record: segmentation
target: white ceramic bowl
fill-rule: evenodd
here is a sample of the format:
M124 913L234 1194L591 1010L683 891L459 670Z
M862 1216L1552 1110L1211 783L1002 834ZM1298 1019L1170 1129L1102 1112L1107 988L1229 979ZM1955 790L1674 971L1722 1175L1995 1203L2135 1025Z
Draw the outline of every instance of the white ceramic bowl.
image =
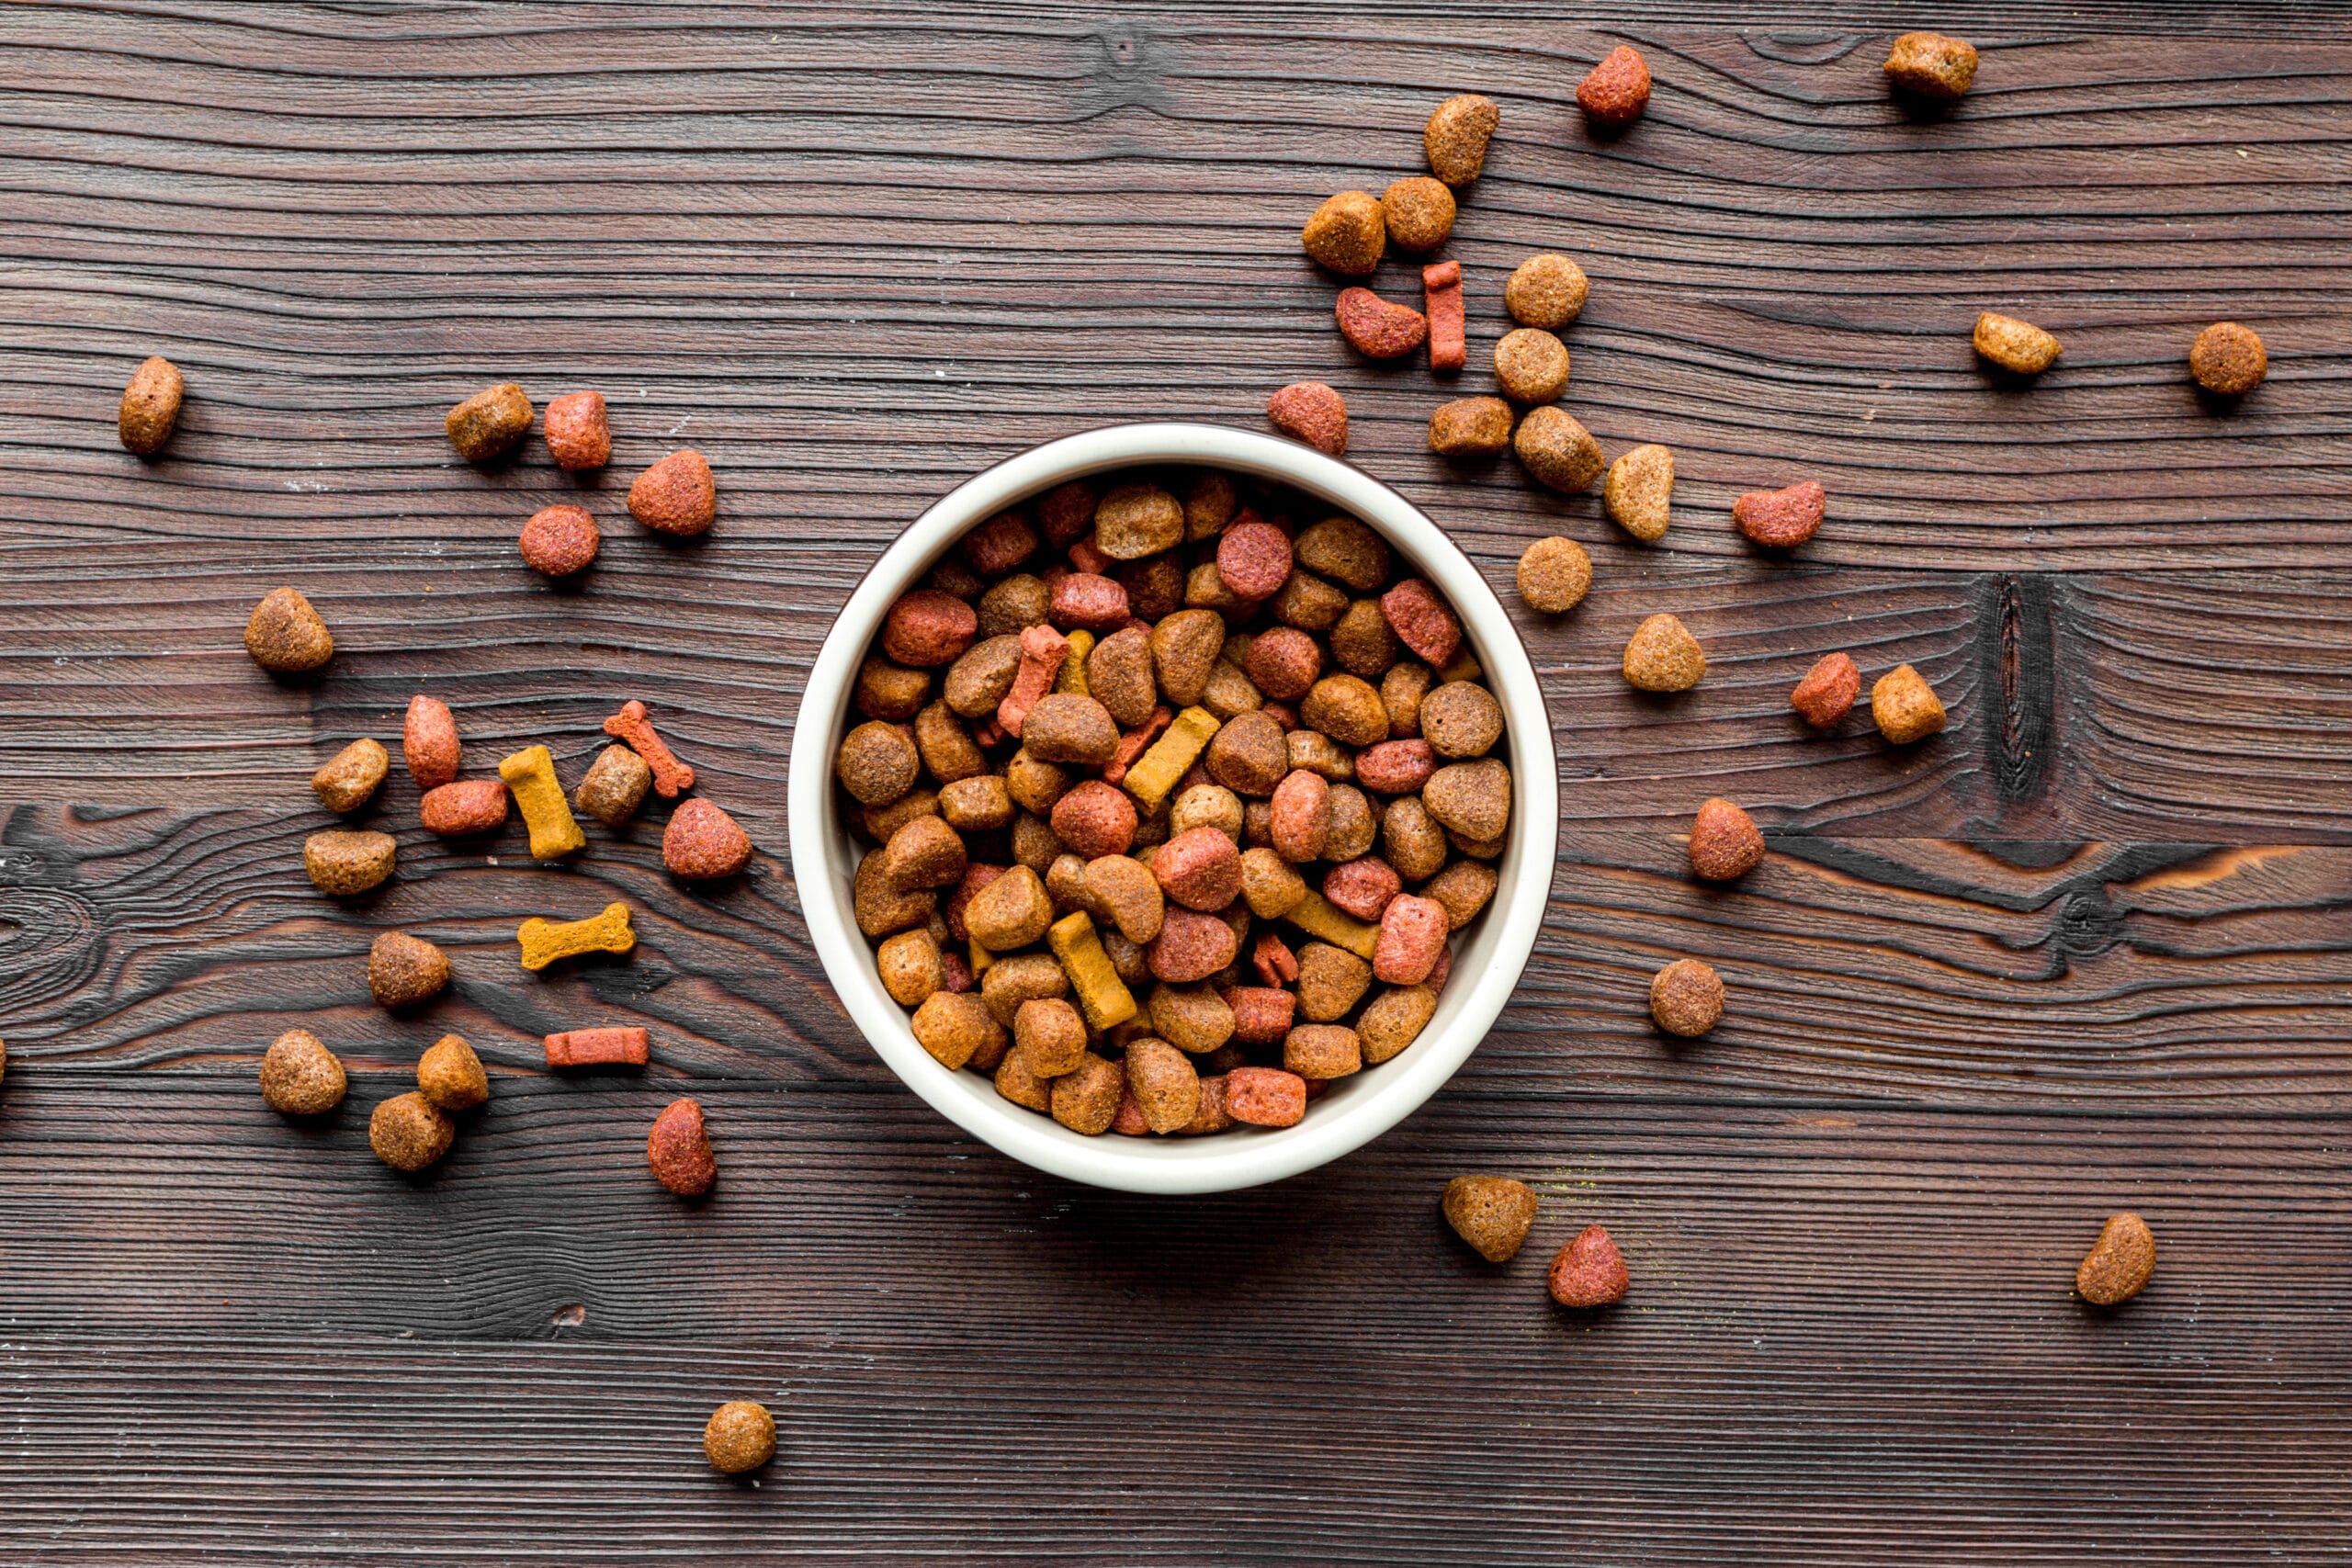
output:
M788 807L794 871L812 942L839 998L884 1060L923 1100L972 1134L1032 1167L1104 1188L1161 1193L1217 1191L1272 1181L1328 1163L1385 1131L1431 1097L1476 1047L1516 986L1541 925L1555 860L1557 820L1555 766L1544 702L1526 652L1490 588L1437 525L1396 492L1357 468L1303 446L1261 433L1196 423L1154 422L1097 429L1047 443L984 471L932 506L888 548L852 594L811 669L790 756ZM854 919L851 880L861 852L843 823L830 773L851 718L853 682L889 606L975 524L1067 480L1141 465L1207 466L1286 483L1369 524L1437 586L1462 617L1469 643L1504 711L1514 794L1497 895L1466 933L1457 933L1450 979L1435 1014L1415 1043L1394 1060L1335 1082L1295 1128L1244 1128L1200 1138L1085 1137L999 1097L986 1076L946 1070L914 1040L908 1013L889 998Z

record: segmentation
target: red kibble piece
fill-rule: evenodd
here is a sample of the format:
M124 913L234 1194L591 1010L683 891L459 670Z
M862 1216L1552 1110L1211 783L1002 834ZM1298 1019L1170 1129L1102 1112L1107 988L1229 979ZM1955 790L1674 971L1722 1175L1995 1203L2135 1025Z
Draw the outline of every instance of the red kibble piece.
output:
M1113 571L1117 563L1098 547L1092 533L1070 545L1067 554L1072 569L1078 572L1106 576Z
M1400 893L1387 903L1381 917L1373 961L1374 977L1387 985L1410 986L1423 982L1445 949L1450 919L1443 906L1431 898Z
M1694 874L1704 880L1725 881L1738 878L1761 862L1767 852L1766 840L1750 815L1734 803L1718 797L1703 801L1696 815L1689 844L1689 857Z
M1156 707L1144 724L1124 733L1112 761L1103 767L1102 777L1103 783L1115 785L1121 783L1128 771L1172 720L1172 711L1164 705Z
M674 876L690 881L712 881L735 875L744 869L752 855L752 845L741 828L720 807L698 796L682 803L663 830L662 850L663 863Z
M1271 985L1266 987L1236 987L1221 993L1234 1017L1233 1040L1245 1044L1264 1045L1279 1043L1295 1023L1295 998L1293 992Z
M1248 676L1264 695L1281 701L1293 701L1304 696L1313 688L1324 667L1324 647L1305 631L1286 626L1268 628L1252 640L1245 660Z
M1151 972L1159 979L1180 985L1205 979L1234 962L1239 943L1233 926L1221 918L1174 905L1166 909L1160 933L1148 945L1148 962Z
M1307 1096L1307 1083L1300 1076L1278 1069L1246 1066L1235 1068L1227 1075L1227 1111L1235 1121L1260 1126L1278 1128L1296 1125L1304 1117Z
M703 1109L696 1100L687 1097L672 1102L657 1118L648 1135L648 1164L657 1180L670 1192L684 1197L698 1197L707 1192L716 1180L717 1168L707 1134Z
M1461 370L1466 362L1465 316L1458 261L1450 260L1423 267L1423 275L1430 368L1434 371Z
M643 1027L603 1027L550 1033L544 1038L547 1065L552 1069L610 1065L644 1066L650 1058L650 1036Z
M996 720L1003 734L1018 738L1029 709L1048 692L1066 659L1069 646L1068 638L1048 626L1032 625L1020 633L1021 656L1013 683L997 708Z
M1826 494L1819 483L1807 480L1774 492L1750 492L1738 498L1733 508L1734 522L1740 532L1754 542L1770 547L1793 547L1809 540L1817 531L1823 520Z
M556 465L567 470L577 471L601 468L610 460L611 440L605 400L600 392L590 390L557 397L546 406L543 423L544 438Z
M1165 841L1154 854L1150 869L1169 898L1188 908L1206 912L1223 909L1239 897L1241 886L1240 856L1233 840L1217 827L1204 826L1188 829Z
M548 577L566 577L585 569L596 558L601 534L590 513L579 506L560 503L541 510L527 521L519 538L519 550L527 566Z
M1428 581L1417 578L1401 581L1380 598L1383 614L1399 640L1435 670L1442 670L1452 662L1460 647L1462 631L1458 619Z
M1268 930L1260 932L1253 946L1252 960L1253 968L1268 987L1278 987L1297 982L1300 972L1298 963L1293 952L1277 932Z
M421 825L440 837L463 837L493 832L506 822L509 807L508 787L499 779L452 782L426 791L420 803Z
M1336 315L1340 330L1351 344L1369 358L1385 359L1402 357L1419 348L1427 338L1428 325L1425 316L1407 306L1385 300L1369 289L1354 286L1343 290L1337 299Z
M1400 893L1402 885L1398 874L1384 860L1376 856L1365 856L1334 866L1325 876L1321 891L1327 901L1359 919L1378 922L1391 901Z
M1791 706L1810 727L1826 729L1836 726L1850 712L1860 690L1860 671L1849 656L1839 650L1822 657L1808 671L1791 694Z
M899 598L886 615L882 635L884 651L894 662L924 669L950 663L968 649L978 634L978 615L973 606L937 589L917 589Z
M699 452L687 448L666 457L641 473L631 486L628 500L628 512L642 525L656 531L681 536L697 536L709 530L715 516L715 483L709 465Z
M673 798L695 784L695 770L677 758L652 728L644 703L633 699L627 702L618 712L603 722L604 732L627 743L647 764L653 774L654 789L663 798Z
M1564 1306L1592 1309L1623 1301L1629 1285L1629 1274L1621 1253L1605 1229L1596 1224L1585 1228L1557 1254L1549 1270L1548 1288L1553 1299Z
M943 951L941 957L944 988L951 993L960 993L971 990L977 981L964 956L952 951Z
M412 699L404 719L402 749L406 765L418 787L428 791L451 783L457 776L462 750L453 716L446 704L428 696L419 695Z
M1131 1088L1124 1091L1109 1130L1115 1134L1129 1136L1149 1135L1150 1128L1141 1103L1135 1095Z
M1363 787L1382 795L1406 795L1420 789L1436 769L1434 750L1425 739L1382 741L1363 750L1356 756L1356 782Z
M1129 621L1129 602L1125 587L1112 578L1092 572L1072 572L1051 582L1048 618L1057 627L1105 633L1118 630Z
M1581 108L1593 122L1615 130L1630 124L1643 114L1651 92L1651 78L1642 56L1630 47L1621 45L1597 64L1578 86L1577 96Z
M1344 456L1348 444L1347 410L1342 397L1329 385L1317 382L1300 382L1280 389L1270 399L1266 410L1269 420L1281 433L1336 457Z
M1131 845L1139 822L1133 800L1123 791L1101 780L1083 780L1056 801L1049 818L1053 830L1067 851L1090 861L1108 855L1124 854Z
M1006 867L974 863L967 865L964 877L940 911L953 939L968 942L971 934L964 919L965 911L973 898L990 883L1006 873Z
M1268 598L1280 590L1292 570L1293 554L1290 539L1272 525L1254 520L1232 524L1219 537L1216 554L1217 573L1227 588L1238 598L1254 602Z
M1003 575L1028 558L1038 548L1039 537L1017 512L1006 512L983 524L965 538L961 547L966 560L978 576L990 579Z

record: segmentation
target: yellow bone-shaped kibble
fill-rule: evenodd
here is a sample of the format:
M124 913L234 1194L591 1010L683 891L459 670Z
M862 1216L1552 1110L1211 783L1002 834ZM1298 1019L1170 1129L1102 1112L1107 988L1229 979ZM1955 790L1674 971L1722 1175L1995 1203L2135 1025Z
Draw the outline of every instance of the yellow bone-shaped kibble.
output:
M1127 772L1121 783L1147 817L1155 811L1220 728L1220 721L1205 708L1193 706L1183 709L1162 735Z
M1052 689L1057 694L1091 695L1085 661L1098 641L1093 633L1080 628L1068 633L1068 652Z
M1367 961L1373 958L1380 931L1380 926L1362 921L1337 908L1317 893L1311 890L1283 918L1312 936L1342 948Z
M1048 945L1070 980L1087 1024L1097 1030L1107 1030L1136 1016L1138 1008L1097 937L1090 917L1080 909L1051 925L1047 933Z
M500 777L507 783L528 828L530 854L537 860L554 860L585 846L585 838L572 815L554 767L550 752L545 745L535 745L503 759L499 765Z
M521 964L526 970L537 971L558 960L593 952L627 953L633 948L635 941L628 907L616 901L593 918L561 923L537 917L525 920L518 929L517 938L522 949Z

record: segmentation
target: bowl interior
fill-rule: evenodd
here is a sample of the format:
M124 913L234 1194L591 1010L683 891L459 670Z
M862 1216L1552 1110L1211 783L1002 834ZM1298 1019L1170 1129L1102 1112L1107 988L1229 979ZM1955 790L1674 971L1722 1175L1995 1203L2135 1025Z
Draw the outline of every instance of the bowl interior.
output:
M1540 927L1556 849L1556 778L1547 716L1531 661L1490 588L1432 522L1397 493L1354 468L1272 435L1205 424L1158 423L1110 427L1053 441L989 469L932 506L882 557L853 593L811 671L788 764L794 870L812 940L842 1005L886 1061L922 1099L969 1132L1023 1162L1079 1180L1127 1190L1175 1192L1230 1190L1278 1179L1324 1163L1377 1135L1430 1098L1476 1046L1516 984ZM850 835L831 781L831 760L854 716L849 699L856 671L888 606L977 523L1062 482L1115 469L1159 465L1211 467L1282 482L1365 521L1438 586L1463 620L1466 638L1506 716L1505 750L1514 780L1510 826L1495 897L1465 933L1456 933L1451 977L1434 1016L1413 1044L1391 1061L1335 1082L1296 1128L1238 1129L1203 1138L1086 1137L999 1097L985 1076L944 1068L915 1042L907 1014L882 989L872 950L855 927L851 880L863 849Z

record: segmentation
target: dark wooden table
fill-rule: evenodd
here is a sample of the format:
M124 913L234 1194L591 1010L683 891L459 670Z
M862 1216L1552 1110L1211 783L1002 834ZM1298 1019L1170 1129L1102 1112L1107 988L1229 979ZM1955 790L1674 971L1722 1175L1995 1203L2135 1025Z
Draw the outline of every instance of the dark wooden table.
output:
M2345 12L2157 4L1728 6L1644 0L1570 24L1551 6L270 6L185 0L0 10L0 1557L10 1562L1341 1562L1401 1564L2307 1562L2352 1555L2352 346ZM1408 1125L1334 1167L1268 1190L1180 1201L1103 1194L1038 1176L962 1136L899 1086L845 1021L815 964L788 869L784 772L805 667L856 576L931 499L1028 444L1104 421L1174 415L1256 425L1269 389L1312 377L1348 393L1359 461L1437 516L1500 586L1527 541L1563 531L1591 548L1597 586L1568 617L1520 617L1554 704L1564 836L1549 920L1518 998L1465 1070ZM1506 125L1456 229L1480 364L1517 260L1563 248L1592 274L1568 403L1607 446L1668 442L1681 475L1668 547L1646 549L1504 463L1455 472L1424 450L1430 374L1353 361L1295 234L1321 196L1417 173L1428 109L1465 89L1495 96ZM344 908L303 881L309 772L356 734L390 739L416 691L453 704L477 762L544 740L574 774L620 699L642 695L763 852L741 886L683 893L643 826L554 869L430 840L399 776L379 818L402 842L390 890ZM450 402L501 378L610 396L616 460L595 477L456 461L439 428ZM365 1115L451 1029L492 1063L495 1100L435 1176L412 1185L368 1156ZM1817 654L1842 646L1871 671L1913 661L1951 705L1951 729L1916 749L1804 732L1784 695ZM1441 1231L1438 1188L1464 1170L1534 1180L1545 1213L1515 1266L1477 1266ZM1975 39L1980 85L1948 118L1907 119L1878 72L1890 33L1926 23ZM331 1126L288 1127L256 1095L258 1051L297 1023L345 1054L355 1092ZM289 581L321 605L342 651L316 683L274 684L240 649L251 604ZM635 961L523 976L514 923L617 897L641 911ZM718 469L719 526L673 547L621 518L628 479L687 443ZM682 1208L642 1168L651 1113L687 1090L709 1107L724 1175L712 1202ZM2109 1213L2132 1208L2160 1237L2155 1283L2111 1315L2071 1299L2072 1268ZM1678 834L1710 793L1753 807L1775 853L1735 890L1693 887ZM514 555L522 516L580 493L613 526L584 589L549 590ZM661 1043L643 1081L549 1079L536 1037L582 1018L642 1021ZM1794 562L1760 559L1729 528L1732 497L1811 475L1828 487L1831 521ZM460 977L419 1018L372 1007L362 954L391 925L447 944ZM1595 1219L1625 1247L1634 1294L1592 1322L1550 1307L1544 1262ZM1616 672L1630 626L1660 609L1692 626L1713 662L1690 697L1645 701ZM1647 975L1685 953L1722 968L1733 1011L1704 1043L1669 1045L1645 1024ZM185 367L190 400L169 452L142 464L115 443L115 397L151 352ZM2263 332L2272 377L2237 409L2200 403L2183 368L2196 330L2231 317ZM1658 90L1631 135L1593 141L1569 101L1589 63L1621 40L1645 51ZM710 1407L746 1395L776 1409L784 1450L756 1485L713 1476L697 1446ZM1986 307L2053 328L2065 357L2030 389L1988 377L1967 339Z

